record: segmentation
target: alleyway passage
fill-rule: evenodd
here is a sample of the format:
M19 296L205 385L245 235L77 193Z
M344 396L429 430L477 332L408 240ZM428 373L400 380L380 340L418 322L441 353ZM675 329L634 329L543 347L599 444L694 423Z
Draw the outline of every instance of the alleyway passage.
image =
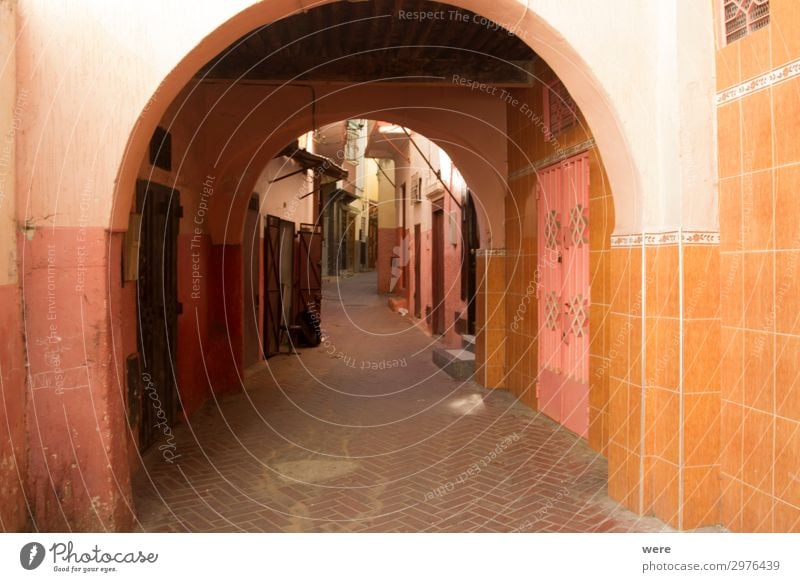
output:
M210 403L186 424L176 427L176 461L165 463L156 445L145 456L146 469L135 480L136 503L142 530L153 531L661 531L668 528L654 518L639 518L606 497L607 462L576 437L514 400L505 390L488 391L471 382L456 382L437 369L430 359L434 343L406 319L386 308L386 299L375 294L375 274L366 274L326 284L322 323L329 343L316 349L301 349L299 355L280 355L247 376L245 392Z

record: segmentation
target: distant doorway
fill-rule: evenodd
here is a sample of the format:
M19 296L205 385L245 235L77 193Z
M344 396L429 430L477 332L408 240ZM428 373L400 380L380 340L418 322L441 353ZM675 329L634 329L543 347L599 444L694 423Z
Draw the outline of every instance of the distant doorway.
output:
M293 261L294 253L294 223L283 220L276 216L268 215L266 219L264 242L264 336L263 341L265 358L279 353L283 336L281 327L285 321L291 321L292 313L292 285L294 269Z
M141 418L139 441L142 451L152 445L163 432L158 428L165 420L169 426L174 424L179 407L175 378L177 345L177 318L181 308L177 294L177 244L181 212L179 192L168 187L146 181L138 181L137 187L136 209L141 218L138 277L137 282L138 323L137 332L142 364L142 376L144 392L140 394Z
M414 267L415 271L414 302L414 314L416 318L421 318L422 309L421 284L421 269L422 265L421 256L421 224L415 224L414 231Z
M432 302L431 323L433 333L439 335L444 334L444 320L445 310L444 300L445 296L444 289L444 212L441 208L433 211L432 232L432 269L431 273L432 287Z
M246 217L244 233L244 364L246 368L260 360L259 329L259 269L260 243L259 224L260 220L259 209L259 197L255 194L250 200Z

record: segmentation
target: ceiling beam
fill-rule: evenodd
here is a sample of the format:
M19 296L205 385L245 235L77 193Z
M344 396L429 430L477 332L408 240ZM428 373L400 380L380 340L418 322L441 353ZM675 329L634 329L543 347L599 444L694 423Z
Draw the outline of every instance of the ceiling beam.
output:
M496 85L530 86L533 81L533 60L506 62L491 58L475 58L473 54L466 58L452 59L419 58L415 59L395 59L373 54L367 54L328 62L312 56L296 59L276 61L272 59L251 68L239 66L234 61L219 63L204 79L215 79L272 80L277 81L294 80L306 82L316 81L333 82L364 82L381 80L396 82L423 82L452 83L454 75L466 80ZM204 76L202 70L197 76Z

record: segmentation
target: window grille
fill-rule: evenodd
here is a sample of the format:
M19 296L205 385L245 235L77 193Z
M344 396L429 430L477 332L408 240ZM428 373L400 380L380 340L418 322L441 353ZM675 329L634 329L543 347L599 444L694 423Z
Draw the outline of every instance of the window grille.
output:
M733 42L769 24L770 20L769 0L722 0L724 19L726 44Z
M422 178L416 173L412 176L411 183L411 198L412 202L416 203L421 202L422 198Z
M577 108L575 102L569 94L564 85L559 79L547 85L544 89L545 119L548 139L550 139L575 125L577 121L576 112Z

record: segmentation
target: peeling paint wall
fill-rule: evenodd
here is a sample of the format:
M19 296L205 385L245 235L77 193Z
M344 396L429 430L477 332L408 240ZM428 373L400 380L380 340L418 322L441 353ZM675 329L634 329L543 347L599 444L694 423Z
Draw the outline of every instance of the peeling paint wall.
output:
M0 531L16 531L26 528L28 514L23 486L27 473L25 421L25 365L20 296L17 270L15 205L15 150L16 134L23 126L26 114L27 95L16 91L16 69L14 41L16 35L15 16L16 1L0 0L0 327L3 331L0 335Z

